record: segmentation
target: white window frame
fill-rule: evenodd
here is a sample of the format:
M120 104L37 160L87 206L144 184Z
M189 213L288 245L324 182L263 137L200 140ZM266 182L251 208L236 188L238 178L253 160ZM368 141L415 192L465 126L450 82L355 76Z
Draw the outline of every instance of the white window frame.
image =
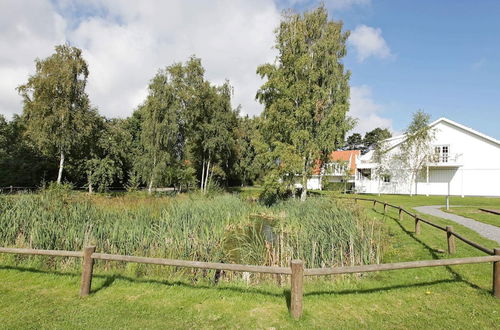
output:
M435 155L437 156L438 163L448 163L450 160L450 145L448 144L445 144L441 145L435 145L434 148ZM444 152L444 151L446 147L446 152Z

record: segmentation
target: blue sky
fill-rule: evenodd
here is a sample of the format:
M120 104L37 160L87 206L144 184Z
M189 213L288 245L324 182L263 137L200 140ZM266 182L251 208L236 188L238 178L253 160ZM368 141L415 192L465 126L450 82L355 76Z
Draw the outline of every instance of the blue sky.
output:
M15 90L34 70L34 59L49 56L54 50L55 45L67 42L82 49L90 70L87 88L92 104L106 117L128 117L146 97L148 82L158 70L175 62L184 61L194 54L202 59L207 78L214 83L221 84L228 78L234 87L233 106L241 105L241 114L258 115L262 110L262 105L255 101L255 93L263 83L255 71L258 65L273 62L275 56L273 31L279 23L282 9L293 7L298 12L319 6L319 1L310 0L93 0L1 0L0 5L0 112L8 118L22 111L21 99ZM500 1L422 0L409 1L401 0L324 0L332 19L343 21L351 33L345 65L352 71L350 115L360 120L355 130L363 133L376 127L386 127L397 133L403 131L416 110L421 109L431 114L433 119L444 116L500 140L500 98L498 94L500 83Z
M465 1L461 0L421 1L373 1L359 5L354 5L343 8L329 10L332 17L343 21L347 29L353 30L361 24L380 29L391 55L385 58L370 57L360 62L352 48L345 61L346 65L352 72L351 85L366 85L371 87L373 101L380 105L382 115L393 120L393 129L403 131L415 110L422 109L431 114L433 119L445 116L500 140L500 1ZM300 2L295 7L299 10L310 7L312 3ZM289 4L279 3L283 8Z

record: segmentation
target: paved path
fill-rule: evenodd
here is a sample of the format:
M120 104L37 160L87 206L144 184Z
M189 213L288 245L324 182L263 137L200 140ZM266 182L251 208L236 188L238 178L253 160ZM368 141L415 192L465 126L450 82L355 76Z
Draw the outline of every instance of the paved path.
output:
M471 229L475 231L484 237L495 241L500 244L500 227L498 227L480 222L472 219L449 213L439 210L445 205L434 205L430 206L425 206L415 207L413 208L419 212L453 221Z

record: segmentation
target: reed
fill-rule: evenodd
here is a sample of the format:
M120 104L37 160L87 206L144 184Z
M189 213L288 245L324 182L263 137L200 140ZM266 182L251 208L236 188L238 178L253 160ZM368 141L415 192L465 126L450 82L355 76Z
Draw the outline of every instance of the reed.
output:
M290 200L268 207L246 201L236 195L222 194L208 197L196 194L160 198L139 195L116 197L89 197L80 193L42 193L0 197L0 246L25 247L41 249L82 250L85 245L96 245L99 251L115 254L160 257L189 260L244 263L262 265L288 266L291 259L298 258L304 260L306 267L328 267L336 265L356 265L376 262L380 258L381 225L370 219L354 205L342 204L323 197L311 198L305 202ZM124 267L118 264L105 264L104 267ZM162 272L179 272L174 269L162 268ZM151 268L133 271L147 273ZM202 272L196 276L209 276ZM54 261L54 268L61 265Z

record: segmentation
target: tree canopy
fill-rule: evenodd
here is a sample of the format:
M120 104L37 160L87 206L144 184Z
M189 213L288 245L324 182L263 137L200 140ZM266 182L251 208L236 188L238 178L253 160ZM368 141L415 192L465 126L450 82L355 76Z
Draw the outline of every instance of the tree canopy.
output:
M66 45L55 46L55 53L47 58L42 60L36 59L36 71L34 75L30 76L27 83L17 87L23 98L23 117L26 128L25 133L34 143L42 153L50 157L60 156L60 162L57 182L61 183L65 157L71 150L89 130L89 120L92 116L89 99L85 91L89 71L80 49Z
M420 110L419 110L413 114L412 120L405 131L405 138L400 148L400 153L396 156L404 168L410 172L411 176L409 182L409 190L410 194L416 193L417 185L416 181L419 173L423 168L428 158L433 153L432 144L435 137L435 132L433 128L429 126L430 122L430 115ZM413 190L413 185L415 186L415 190Z
M300 168L294 169L302 176L302 201L307 197L307 180L316 159L325 157L330 152L343 144L345 133L352 127L352 122L346 115L349 108L349 81L350 73L344 67L342 60L346 53L346 41L350 33L343 31L342 23L329 20L326 8L322 6L317 9L300 14L285 12L276 33L275 49L279 52L274 64L265 64L258 67L257 73L268 81L257 91L257 99L264 104L262 134L272 150L285 143L290 151L301 158Z

